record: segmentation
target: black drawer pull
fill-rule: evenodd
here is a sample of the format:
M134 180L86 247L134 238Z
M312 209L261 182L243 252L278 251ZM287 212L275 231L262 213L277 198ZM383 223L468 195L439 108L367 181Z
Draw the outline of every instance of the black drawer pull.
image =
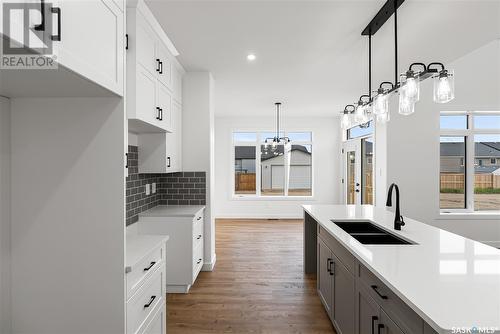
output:
M376 293L379 297L385 300L389 298L388 297L384 295L383 295L378 291L378 287L375 285L371 285L371 287Z
M160 59L156 59L157 65L156 71L159 72L160 70Z
M331 259L329 258L327 258L327 272L331 273L331 267L330 269Z
M171 166L171 157L167 157L167 168L170 168Z
M163 62L161 61L159 62L160 66L159 74L163 74Z
M386 327L382 324L378 324L377 334L380 334L381 333L381 329L383 329Z
M201 239L202 235L200 235L202 234L198 235L197 240Z
M198 259L197 264L201 263L202 259Z
M331 261L330 270L330 274L331 276L335 275L335 262L332 258Z
M156 296L151 296L151 297L150 301L146 304L145 303L144 308L146 308L150 307L154 300L155 300Z
M57 14L57 22L58 30L57 35L52 35L51 38L52 41L61 41L61 33L62 29L61 24L61 9L59 8L54 7L50 9L52 13Z
M374 326L375 328L375 323L378 319L378 317L376 316L372 316L371 323L371 334L375 334L375 330Z
M150 263L149 267L145 268L144 267L144 271L148 271L157 263L154 261Z

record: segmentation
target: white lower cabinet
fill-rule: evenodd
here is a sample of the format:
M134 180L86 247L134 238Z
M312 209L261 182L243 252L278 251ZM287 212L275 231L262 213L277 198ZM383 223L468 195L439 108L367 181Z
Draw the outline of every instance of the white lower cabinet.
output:
M166 304L166 248L168 237L156 235L144 235L127 232L127 244L126 259L127 265L125 270L126 274L126 293L127 297L126 304L126 334L132 334L145 333L166 334L166 316L165 312Z
M162 207L158 206L145 215L140 215L138 225L139 232L143 234L165 234L171 236L167 246L167 254L176 254L167 258L167 266L169 270L166 283L168 293L187 293L195 281L204 264L204 207L197 207L193 214L178 216L166 216L161 213Z

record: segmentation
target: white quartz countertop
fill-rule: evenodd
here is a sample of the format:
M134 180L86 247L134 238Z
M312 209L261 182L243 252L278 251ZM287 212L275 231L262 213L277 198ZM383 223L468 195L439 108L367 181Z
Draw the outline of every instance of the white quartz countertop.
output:
M500 250L420 222L405 217L406 224L400 232L393 229L394 213L368 205L304 205L303 208L322 226L391 289L431 326L439 333L453 333L453 328L487 328L493 331L486 333L500 333ZM397 235L416 243L415 245L363 245L331 221L332 220L352 220L371 221Z
M165 235L146 235L134 233L126 233L126 267L132 267L150 253L150 252L161 244L166 242L169 240L169 236Z
M201 210L205 208L205 206L193 205L194 206L189 205L181 206L166 206L160 205L145 211L139 214L139 217L193 217Z

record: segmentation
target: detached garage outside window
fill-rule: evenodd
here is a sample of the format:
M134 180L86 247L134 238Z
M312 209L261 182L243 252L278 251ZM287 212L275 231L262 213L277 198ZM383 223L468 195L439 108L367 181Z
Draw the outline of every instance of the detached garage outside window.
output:
M313 177L312 168L312 132L291 132L284 134L291 139L291 145L265 145L265 139L274 136L274 134L262 132L233 132L234 188L234 195L238 197L309 197L313 195L312 182Z

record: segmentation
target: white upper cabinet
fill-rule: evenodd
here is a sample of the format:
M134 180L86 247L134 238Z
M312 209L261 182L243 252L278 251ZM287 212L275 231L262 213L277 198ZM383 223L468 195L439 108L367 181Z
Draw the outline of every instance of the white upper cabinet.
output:
M9 12L1 13L3 18L10 21L10 31L0 31L11 39L16 49L13 53L21 56L27 52L34 52L41 59L50 59L56 66L46 66L43 71L9 68L0 70L0 95L11 97L78 96L124 96L125 46L125 31L123 4L123 0L56 0L48 2L39 0L27 0L23 3L15 2L10 6L22 6L18 8L1 7ZM33 32L29 39L24 40L26 28ZM30 18L25 23L22 16Z
M176 132L172 120L172 104L173 96L177 96L176 101L181 102L180 93L174 89L172 69L175 65L177 88L181 86L183 71L172 52L177 52L173 46L168 47L171 43L166 36L145 4L140 0L132 7L127 8L127 30L128 40L127 63L127 110L129 122L129 131L136 133L155 133Z
M60 64L96 82L118 94L123 96L123 77L124 59L123 55L124 49L123 39L124 35L124 17L123 13L113 0L59 0L60 13L55 15L54 20L56 25L60 15L60 23L59 30L54 33L60 37L58 52L58 59Z

